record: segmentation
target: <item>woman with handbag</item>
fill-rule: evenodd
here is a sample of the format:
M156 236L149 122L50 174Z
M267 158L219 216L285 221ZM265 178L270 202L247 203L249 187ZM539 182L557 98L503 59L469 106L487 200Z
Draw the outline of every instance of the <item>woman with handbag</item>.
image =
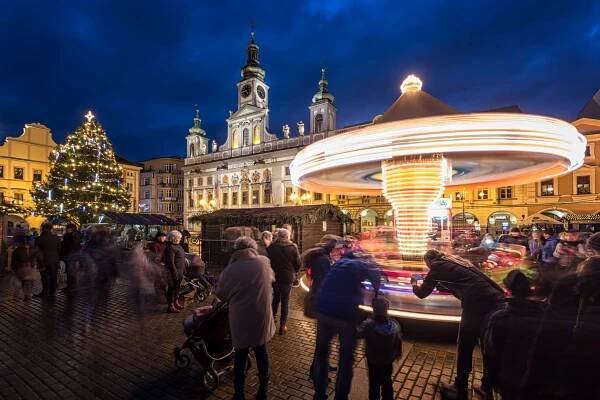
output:
M14 239L18 244L16 248L12 253L11 266L15 275L21 282L25 302L26 301L30 300L32 296L33 283L34 277L34 269L36 265L42 265L39 262L39 256L32 242L27 238L22 236Z

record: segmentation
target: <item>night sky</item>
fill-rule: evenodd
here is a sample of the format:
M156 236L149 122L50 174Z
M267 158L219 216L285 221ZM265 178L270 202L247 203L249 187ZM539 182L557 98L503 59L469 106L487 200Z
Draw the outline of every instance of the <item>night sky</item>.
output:
M92 109L106 129L118 154L134 161L161 155L184 155L187 130L192 124L194 104L198 104L206 133L221 144L225 139L228 110L236 110L236 88L253 22L270 91L270 129L281 136L281 124L288 123L295 134L297 121L308 122L308 106L317 88L321 65L326 67L329 86L338 109L338 127L368 120L383 112L399 96L399 85L407 74L414 73L424 81L423 89L461 111L474 111L517 104L526 112L547 114L571 121L600 86L600 1L391 1L363 0L347 1L311 0L294 2L272 1L77 1L0 1L0 137L19 135L25 122L40 122L50 127L57 142L79 125L88 109Z

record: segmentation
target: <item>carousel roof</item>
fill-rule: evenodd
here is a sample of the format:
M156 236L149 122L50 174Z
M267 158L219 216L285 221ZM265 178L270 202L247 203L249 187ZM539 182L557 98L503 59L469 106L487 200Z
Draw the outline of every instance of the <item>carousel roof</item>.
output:
M403 81L401 88L401 95L382 115L375 118L374 122L375 124L407 119L442 115L458 114L458 111L422 90L422 84L421 80L412 74Z

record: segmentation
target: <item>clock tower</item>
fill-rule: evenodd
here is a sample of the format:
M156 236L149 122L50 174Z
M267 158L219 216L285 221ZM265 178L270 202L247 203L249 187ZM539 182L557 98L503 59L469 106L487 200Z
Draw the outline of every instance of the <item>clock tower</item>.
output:
M254 32L252 32L250 42L247 47L247 60L245 65L241 70L241 80L237 83L238 103L237 110L227 118L228 132L228 139L220 148L220 150L233 150L252 146L276 139L276 136L269 133L268 122L269 110L268 106L269 86L264 82L265 70L261 67L259 59L259 47L255 41Z
M323 132L336 129L336 108L334 104L334 97L328 90L328 82L325 77L325 69L321 69L321 79L319 82L319 91L313 96L311 105L309 106L310 114L310 133L316 133Z

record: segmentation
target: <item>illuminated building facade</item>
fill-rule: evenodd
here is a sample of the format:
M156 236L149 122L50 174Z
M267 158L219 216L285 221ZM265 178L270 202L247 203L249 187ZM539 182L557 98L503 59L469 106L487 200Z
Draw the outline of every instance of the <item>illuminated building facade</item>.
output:
M139 213L156 213L163 214L179 222L183 222L183 173L182 168L184 163L183 158L175 156L173 157L160 157L142 161L143 169L141 172Z

